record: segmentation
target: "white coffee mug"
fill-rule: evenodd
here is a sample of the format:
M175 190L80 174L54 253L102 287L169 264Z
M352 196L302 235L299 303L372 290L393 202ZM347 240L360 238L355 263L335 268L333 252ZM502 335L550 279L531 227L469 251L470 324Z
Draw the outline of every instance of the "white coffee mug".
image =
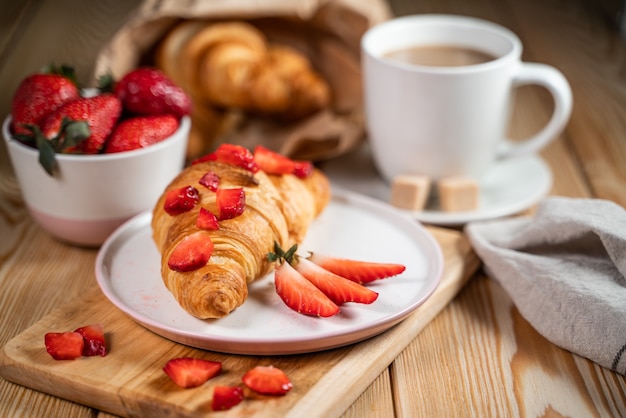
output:
M367 130L375 164L384 178L388 181L401 174L425 175L434 180L451 176L464 176L478 179L496 160L538 152L562 132L570 117L572 105L571 88L562 73L549 65L521 62L522 44L518 37L511 31L497 24L474 18L450 15L416 15L393 19L369 29L361 40ZM546 125L536 135L522 141L510 141L505 137L509 121L514 88L530 84L543 86L550 92L554 100L553 114ZM442 49L478 50L490 57L484 62L455 65L446 62L419 64L390 57L394 52L412 50L418 60L426 50Z

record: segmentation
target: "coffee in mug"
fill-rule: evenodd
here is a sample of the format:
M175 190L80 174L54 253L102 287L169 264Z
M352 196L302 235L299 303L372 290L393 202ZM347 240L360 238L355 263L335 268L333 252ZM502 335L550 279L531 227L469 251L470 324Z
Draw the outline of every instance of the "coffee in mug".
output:
M450 15L418 15L396 18L370 28L361 40L366 126L374 161L379 172L390 183L398 175L420 175L435 180L447 177L463 176L479 179L496 161L537 152L560 134L569 119L572 106L572 96L569 84L560 71L546 64L521 62L522 46L518 37L505 27L475 18ZM554 100L554 110L548 122L536 135L521 141L510 141L506 138L515 87L531 84L540 85L550 92Z
M384 54L384 58L415 65L436 66L444 67L449 66L457 66L474 65L492 61L495 57L480 50L471 48L460 47L452 45L433 45L419 46L419 45L390 51Z

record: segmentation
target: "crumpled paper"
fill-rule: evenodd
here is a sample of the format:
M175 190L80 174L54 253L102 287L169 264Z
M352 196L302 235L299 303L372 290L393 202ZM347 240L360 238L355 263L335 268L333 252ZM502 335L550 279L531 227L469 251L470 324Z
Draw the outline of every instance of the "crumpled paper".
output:
M549 197L540 203L534 216L470 223L464 228L477 254L483 260L486 272L503 286L520 312L539 333L555 344L621 374L626 374L626 211L620 206L607 200Z
M237 143L248 147L260 144L294 158L318 161L330 159L350 151L361 143L365 135L361 86L360 59L360 38L368 28L391 17L392 13L384 0L269 0L261 2L253 0L192 0L181 2L173 0L146 0L100 52L95 64L94 79L109 72L118 79L132 69L144 64L154 64L155 47L171 28L182 20L201 19L209 22L241 20L252 23L263 31L271 42L283 43L296 48L307 55L317 69L329 82L333 97L332 106L302 120L286 123L234 112L223 114L215 112L206 115L207 122L215 124L209 144L214 148L222 142Z

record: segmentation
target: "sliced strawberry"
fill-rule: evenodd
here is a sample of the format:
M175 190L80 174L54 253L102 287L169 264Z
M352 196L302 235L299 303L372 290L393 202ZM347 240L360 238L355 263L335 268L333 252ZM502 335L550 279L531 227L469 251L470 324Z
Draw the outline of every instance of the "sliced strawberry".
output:
M106 345L103 326L100 324L91 324L79 328L74 331L82 335L84 341L84 345L82 354L85 356L94 356L99 355L103 357L107 355Z
M384 263L369 262L332 257L327 255L316 253L311 253L309 260L323 268L349 280L359 283L368 283L378 279L386 278L400 274L405 270L405 266L400 264Z
M210 171L206 173L200 178L199 183L210 190L214 192L218 189L220 180L219 176L214 172Z
M245 192L243 188L232 188L228 189L218 189L216 193L216 200L219 211L219 219L222 220L231 219L242 214L245 209Z
M170 255L168 261L168 265L170 269L180 272L187 272L196 270L204 266L209 260L213 252L214 245L208 233L204 231L198 231L187 236L178 243Z
M299 161L293 160L285 156L270 150L260 145L255 147L254 154L254 159L261 170L269 174L292 174L302 178L309 176L313 169L312 163L305 161Z
M222 366L220 362L206 360L196 358L182 357L169 360L164 367L163 370L176 384L184 388L198 387L221 372Z
M242 378L243 383L249 388L254 391L261 394L266 395L281 396L286 394L292 387L292 383L286 374L281 369L271 366L257 366L244 374Z
M82 356L84 345L84 338L79 332L52 332L45 334L45 343L46 351L56 360L72 360Z
M308 315L326 317L333 316L339 312L339 307L321 291L297 271L287 262L283 262L275 271L275 285L277 293L286 305L297 312Z
M299 258L294 267L299 272L319 289L335 303L339 305L348 302L352 302L369 304L375 301L379 294L371 290L360 284L339 276L323 268L304 258Z
M196 222L196 226L201 229L210 230L218 230L219 226L217 217L211 212L204 208L200 208L200 210Z
M287 157L259 145L255 147L254 154L254 158L259 167L259 169L269 174L293 174L294 170L294 162Z
M197 189L192 186L185 186L180 188L169 190L166 194L164 204L164 210L170 215L174 216L188 211L194 208L199 201L199 193Z
M254 156L247 148L239 145L225 143L220 145L215 151L193 161L192 164L195 164L207 161L218 161L231 164L245 169L253 173L255 173L260 169L255 161Z
M230 409L238 404L243 401L244 397L244 393L242 387L238 386L223 386L219 385L214 387L212 402L212 409L215 411L226 410Z

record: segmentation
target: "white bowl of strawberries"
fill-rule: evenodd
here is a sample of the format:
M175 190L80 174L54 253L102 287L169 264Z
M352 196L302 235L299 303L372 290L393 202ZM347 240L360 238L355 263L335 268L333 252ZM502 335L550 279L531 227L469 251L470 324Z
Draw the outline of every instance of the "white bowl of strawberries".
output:
M2 129L8 152L24 202L34 220L53 236L67 243L83 246L99 246L117 227L136 214L151 209L166 186L183 169L190 126L190 99L182 90L155 68L139 68L129 72L116 83L109 83L110 91L97 89L81 90L74 83L67 67L62 70L44 71L25 78L19 86L12 101L11 114L4 121Z

